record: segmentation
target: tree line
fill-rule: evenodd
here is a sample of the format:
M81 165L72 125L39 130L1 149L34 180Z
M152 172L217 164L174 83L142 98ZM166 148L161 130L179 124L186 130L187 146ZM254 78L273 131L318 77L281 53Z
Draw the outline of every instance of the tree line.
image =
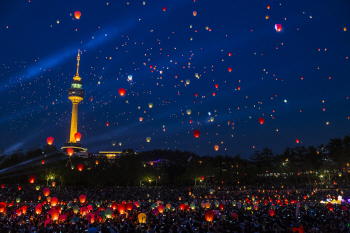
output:
M57 150L55 146L36 147L26 152L18 150L8 155L3 153L0 158L0 182L4 183L21 184L29 183L29 176L34 174L36 178L35 185L52 185L52 181L57 185L111 186L140 186L145 187L163 185L246 185L265 184L289 184L314 183L331 184L348 181L350 169L350 138L347 134L343 139L339 138L330 139L326 145L312 146L307 147L299 146L293 148L287 147L282 154L275 154L271 149L267 148L257 151L248 158L242 158L240 154L233 156L224 155L208 156L200 156L190 151L154 150L136 153L131 149L125 150L119 158L112 160L92 157L86 158L74 157L70 158ZM167 166L160 166L158 162L151 162L159 159L168 160ZM77 170L77 164L84 164L82 172Z

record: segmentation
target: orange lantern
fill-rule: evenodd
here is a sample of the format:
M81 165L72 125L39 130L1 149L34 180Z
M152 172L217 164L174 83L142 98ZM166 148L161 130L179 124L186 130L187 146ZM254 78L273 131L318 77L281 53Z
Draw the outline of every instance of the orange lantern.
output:
M74 15L76 19L80 19L81 15L81 12L80 11L76 11L75 10Z
M98 159L97 161L96 159L95 164L98 165L99 163Z
M58 203L58 198L54 197L52 198L51 199L51 206L53 207L57 205Z
M158 209L159 213L163 213L164 211L164 207L165 206L162 205L158 206Z
M67 148L67 154L70 156L72 156L74 151L72 148Z
M57 221L59 217L59 211L55 209L52 209L51 216L53 221Z
M4 213L4 212L6 208L4 205L0 204L0 213Z
M77 142L79 142L81 139L81 134L78 132L74 134L74 137Z
M214 213L211 211L207 211L205 215L205 217L206 221L211 222L213 221L214 217Z
M27 206L25 205L20 208L23 214L26 214L27 210Z

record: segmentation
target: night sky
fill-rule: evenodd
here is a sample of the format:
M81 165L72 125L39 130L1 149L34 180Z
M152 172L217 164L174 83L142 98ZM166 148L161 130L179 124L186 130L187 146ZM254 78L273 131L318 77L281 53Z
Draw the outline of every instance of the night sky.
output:
M81 144L91 152L132 148L140 151L156 149L188 150L201 155L241 155L246 157L265 147L269 147L276 153L281 153L287 147L319 145L327 142L329 138L342 137L349 133L350 113L349 87L350 65L350 5L348 1L261 1L197 0L129 1L56 1L33 0L29 1L1 1L0 28L1 63L0 96L2 101L0 105L0 149L11 151L21 148L26 149L36 144L45 145L47 136L55 137L54 145L60 148L69 138L72 105L67 91L75 74L77 52L81 50L80 70L85 96L79 107L78 130L82 135ZM119 95L118 88L125 88L126 93L123 97ZM79 20L74 18L74 11L82 12ZM274 24L282 24L282 30L277 32ZM193 130L200 130L199 138L194 137ZM151 137L151 142L146 143L146 137ZM153 103L153 109L148 108L149 103ZM214 150L215 145L219 145L219 151ZM258 123L262 116L264 124ZM132 75L132 81L128 80L128 75Z

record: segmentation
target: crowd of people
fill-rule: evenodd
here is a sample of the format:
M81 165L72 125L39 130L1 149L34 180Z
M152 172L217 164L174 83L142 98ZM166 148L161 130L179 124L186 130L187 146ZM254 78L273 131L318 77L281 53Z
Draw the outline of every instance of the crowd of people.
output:
M333 187L308 185L298 186L234 186L164 187L140 188L132 187L40 187L33 185L4 185L0 190L0 232L67 232L110 233L211 233L268 232L280 233L285 232L318 232L322 233L339 232L350 232L350 221L347 196L350 198L350 192L346 186ZM59 219L55 218L53 210L59 211ZM41 213L37 212L38 207L42 208ZM53 203L54 198L58 199L58 203ZM46 188L46 193L42 192Z

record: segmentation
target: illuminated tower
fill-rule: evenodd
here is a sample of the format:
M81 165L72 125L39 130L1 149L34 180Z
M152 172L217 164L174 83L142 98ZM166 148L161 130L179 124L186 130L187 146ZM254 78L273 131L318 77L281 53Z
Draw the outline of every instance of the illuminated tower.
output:
M84 91L82 88L82 82L80 77L79 76L79 68L80 54L80 50L78 50L77 61L77 69L76 74L73 78L72 82L71 83L71 88L68 89L68 98L71 100L72 104L71 129L70 127L70 138L69 142L65 143L65 145L66 146L62 147L62 150L66 151L67 148L73 148L74 152L86 152L87 149L83 148L81 148L81 144L76 142L75 137L76 132L77 134L78 116L78 106L79 102L83 100L84 95Z
M71 100L72 104L72 115L71 120L70 139L70 143L76 143L75 136L74 138L75 133L77 133L78 110L78 106L79 102L83 100L84 95L84 91L82 88L82 82L80 77L79 76L79 68L80 54L80 50L78 50L77 61L77 70L76 75L73 79L71 84L71 88L68 89L68 98Z

